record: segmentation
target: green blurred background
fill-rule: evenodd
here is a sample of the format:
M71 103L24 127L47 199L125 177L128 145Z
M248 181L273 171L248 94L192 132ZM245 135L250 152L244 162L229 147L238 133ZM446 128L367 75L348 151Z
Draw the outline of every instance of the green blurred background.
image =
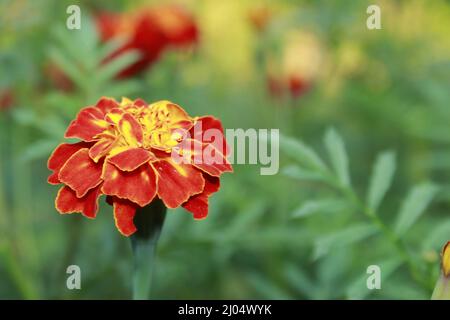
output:
M114 73L135 60L132 54L109 69L100 63L112 45L100 41L93 21L95 13L103 11L128 12L144 5L161 6L155 1L112 1L0 0L0 299L127 299L131 297L132 257L130 242L116 231L111 208L103 203L96 220L88 220L79 215L59 216L53 205L58 187L48 185L46 162L53 148L62 141L65 128L81 107L94 103L102 96L142 98L150 102L167 98L179 104L192 115L210 114L220 118L226 128L279 128L282 135L280 142L280 173L261 177L258 165L234 165L235 173L224 175L221 190L212 197L209 218L198 222L182 209L169 211L157 252L152 298L162 299L428 299L439 273L440 249L450 236L450 1L292 1L208 0L175 2L191 12L200 35L194 49L168 49L141 74L125 79L117 79ZM67 5L79 4L82 16L82 30L66 30ZM66 289L66 267L79 264L82 274L81 290ZM367 266L380 265L382 274L382 290L367 290ZM382 30L367 30L367 6L375 3L380 6ZM73 83L65 88L61 73Z

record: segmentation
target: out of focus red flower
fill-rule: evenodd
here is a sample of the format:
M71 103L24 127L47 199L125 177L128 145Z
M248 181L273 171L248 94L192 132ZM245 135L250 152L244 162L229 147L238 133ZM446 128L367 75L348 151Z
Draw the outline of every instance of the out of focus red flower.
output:
M174 5L164 5L166 6L144 7L132 12L119 13L109 12L98 12L95 16L95 23L100 36L101 41L104 42L120 37L124 38L126 42L123 46L109 56L103 63L107 63L113 59L130 50L137 50L141 57L136 62L120 72L118 78L125 78L133 76L145 70L155 62L165 50L176 49L186 49L192 47L198 42L199 32L195 19L188 11L181 7ZM47 68L46 72L49 78L55 86L64 91L69 91L74 87L69 78L55 64L50 64Z
M90 218L95 218L98 208L98 197L106 194L108 203L112 205L117 228L125 237L133 234L136 230L133 220L138 208L146 206L159 197L168 208L176 208L180 206L193 213L194 218L201 219L208 215L208 198L219 189L221 173L233 171L227 157L229 151L224 137L221 122L212 116L190 117L180 106L168 101L161 101L149 104L140 99L133 101L124 98L120 104L111 98L101 98L96 105L83 108L69 126L65 134L65 138L76 138L82 141L74 144L64 143L58 146L48 160L48 168L53 172L48 179L49 184L63 184L55 201L56 209L63 214L78 212ZM211 133L214 138L211 142Z
M283 49L281 58L274 62L273 59L269 62L269 67L267 79L267 84L269 92L273 97L289 96L293 98L298 98L308 91L314 84L320 74L320 70L322 66L323 54L323 50L319 41L316 36L310 33L300 32L295 32L288 35Z
M4 111L8 109L13 106L14 100L14 95L11 89L7 88L5 89L0 89L0 111Z
M177 6L166 6L143 8L131 13L111 13L103 12L98 14L96 18L96 23L102 40L107 41L117 37L124 37L128 39L127 43L107 59L107 61L131 49L137 50L141 55L140 59L135 63L120 73L119 77L127 77L132 76L142 71L156 61L162 52L168 48L173 47L180 48L190 46L194 44L198 41L198 28L192 15L182 8Z

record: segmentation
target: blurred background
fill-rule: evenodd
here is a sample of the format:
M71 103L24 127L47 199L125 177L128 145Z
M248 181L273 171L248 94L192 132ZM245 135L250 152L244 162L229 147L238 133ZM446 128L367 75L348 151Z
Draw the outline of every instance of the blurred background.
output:
M440 250L450 236L450 1L376 1L252 1L248 0L154 1L112 1L0 0L0 299L127 299L131 297L132 258L130 241L116 232L111 208L103 203L96 220L88 220L77 214L60 216L53 206L58 187L48 185L46 162L52 150L63 141L63 133L80 108L93 104L102 96L142 98L149 102L165 99L178 103L192 115L210 114L220 118L226 128L280 128L280 173L261 177L258 165L234 165L235 173L223 175L221 191L212 197L209 218L198 222L182 209L169 211L158 249L152 295L153 299L429 299L439 272ZM79 264L82 274L81 290L66 289L66 267ZM374 2L380 6L382 30L368 30L366 9ZM367 269L371 264L380 266L382 274L381 290L367 290ZM69 30L66 25L68 6L76 4L81 8L81 29Z

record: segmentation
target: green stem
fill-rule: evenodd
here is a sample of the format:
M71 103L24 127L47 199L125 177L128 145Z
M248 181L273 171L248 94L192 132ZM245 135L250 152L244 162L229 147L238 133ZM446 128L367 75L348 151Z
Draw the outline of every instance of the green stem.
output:
M134 259L133 292L133 300L142 300L150 298L150 293L152 278L155 262L155 253L157 244L165 218L166 212L166 206L159 200L154 200L151 204L137 211L134 222L138 230L132 235L131 240Z
M344 194L355 206L361 210L368 219L377 227L379 231L385 235L387 239L391 242L407 265L411 275L415 281L416 281L426 288L432 289L428 281L424 278L414 262L414 258L412 257L403 241L381 220L375 211L365 205L358 197L355 193L351 187L343 186L332 178L330 176L328 179L332 179L332 184Z

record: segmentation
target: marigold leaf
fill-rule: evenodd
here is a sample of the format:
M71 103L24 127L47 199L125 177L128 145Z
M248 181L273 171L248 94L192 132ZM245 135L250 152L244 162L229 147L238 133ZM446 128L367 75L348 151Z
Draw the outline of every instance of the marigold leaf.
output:
M345 149L345 145L343 140L339 134L332 128L325 133L324 142L331 160L333 168L341 185L344 186L350 186L349 162L347 154Z
M425 209L430 203L435 194L437 193L438 189L436 185L429 183L424 183L414 187L410 192L404 201L399 212L396 224L395 231L398 235L403 235L419 218L423 213Z
M387 191L391 185L392 181L396 168L396 161L394 152L386 151L388 152L384 152L378 156L374 165L371 178L367 196L367 201L368 205L371 210L376 211L380 204Z

